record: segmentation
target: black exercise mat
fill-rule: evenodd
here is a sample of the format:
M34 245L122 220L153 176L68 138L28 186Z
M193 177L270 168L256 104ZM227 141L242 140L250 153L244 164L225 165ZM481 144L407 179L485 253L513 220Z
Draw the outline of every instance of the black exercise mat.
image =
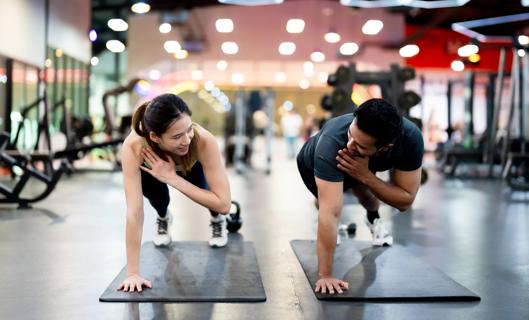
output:
M350 289L338 295L316 293L317 298L321 300L383 301L389 302L406 301L471 301L480 300L480 297L441 272L408 253L402 246L396 245L389 247L372 247L371 243L351 240L345 240L336 249L334 263L334 275L338 278L348 282ZM317 267L316 240L293 240L291 245L314 291L317 278Z
M160 248L155 247L151 241L142 245L140 266L141 274L152 282L153 289L144 288L142 292L127 293L116 290L125 277L126 271L124 267L98 300L105 302L257 302L266 301L266 297L259 271L255 250L251 242L235 241L230 241L227 247L221 248L210 248L207 242L173 242L170 247Z

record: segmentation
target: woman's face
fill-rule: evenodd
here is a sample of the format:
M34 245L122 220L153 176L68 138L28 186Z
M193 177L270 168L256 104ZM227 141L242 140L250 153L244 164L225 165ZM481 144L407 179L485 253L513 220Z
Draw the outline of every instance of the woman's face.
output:
M160 148L165 151L175 154L179 156L183 156L188 153L190 144L194 136L194 132L192 122L190 116L184 113L181 117L174 121L162 135L157 139L159 141L153 140L153 141L157 142Z

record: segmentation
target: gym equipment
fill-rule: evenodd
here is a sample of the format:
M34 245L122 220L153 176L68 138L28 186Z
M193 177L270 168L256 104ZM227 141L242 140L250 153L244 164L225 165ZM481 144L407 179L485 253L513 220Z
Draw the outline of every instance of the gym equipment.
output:
M104 292L98 300L105 302L261 302L266 301L266 295L264 290L254 247L251 242L235 241L230 241L229 245L223 248L214 249L210 248L207 242L173 242L170 247L155 247L152 242L144 243L141 250L141 259L140 264L143 276L152 281L153 289L144 289L141 293L136 292L130 293L116 290L127 275L124 267Z
M232 207L235 207L235 212L231 212L226 216L227 226L227 230L232 233L236 233L241 227L243 222L243 220L241 216L241 210L240 205L237 201L232 201Z
M511 99L510 104L506 136L503 140L502 153L501 157L503 166L502 176L513 190L525 191L529 191L529 153L527 149L529 148L529 126L527 117L529 112L527 86L527 82L529 63L527 55L521 58L518 55L517 48L512 48L513 58L512 73L511 77L512 81L510 95ZM517 125L514 123L515 113L519 119L518 128L518 138L513 140L512 135L513 128ZM520 58L522 61L520 67Z
M4 132L0 134L0 165L9 167L15 182L14 186L10 187L0 182L0 193L5 197L0 199L0 203L18 203L18 209L27 209L31 207L30 203L36 202L45 198L53 191L66 167L64 160L58 169L54 170L50 159L43 159L50 162L44 165L51 172L44 173L36 169L30 156L22 160L16 159L6 153L5 149L9 141L9 134ZM26 185L31 178L38 180L46 185L45 189L38 194L31 197L25 197L21 195ZM18 177L15 173L16 170L23 172Z
M347 233L350 235L354 235L356 233L357 227L356 223L349 223L347 226Z
M275 92L267 88L265 98L260 98L260 93L257 91L250 92L250 98L246 100L246 92L242 90L236 92L232 111L227 113L225 130L224 134L225 142L226 164L228 166L233 164L237 173L242 174L252 167L251 161L253 149L252 146L253 140L258 131L262 131L265 138L265 166L264 170L267 175L271 173L272 150L273 130L274 108L275 102ZM266 127L257 129L254 125L253 120L254 111L262 110L268 119Z
M352 100L352 92L354 84L375 84L379 86L382 92L383 98L387 100L397 107L405 116L409 117L409 109L421 102L421 99L417 93L405 90L405 82L415 78L415 69L407 67L403 68L396 64L392 64L389 71L373 72L361 72L357 70L356 65L351 63L348 67L343 65L338 68L334 74L329 75L327 82L329 86L335 87L331 95L324 95L321 100L322 108L331 112L333 117L352 112L355 106Z
M447 301L473 301L480 300L480 297L441 272L408 253L402 246L396 245L389 247L372 247L371 243L351 240L345 240L336 248L333 275L349 283L349 289L341 294L329 294L315 293L318 300L357 301L380 301L389 302L422 301L436 302ZM316 250L316 240L293 240L291 245L314 291L318 275L318 264Z

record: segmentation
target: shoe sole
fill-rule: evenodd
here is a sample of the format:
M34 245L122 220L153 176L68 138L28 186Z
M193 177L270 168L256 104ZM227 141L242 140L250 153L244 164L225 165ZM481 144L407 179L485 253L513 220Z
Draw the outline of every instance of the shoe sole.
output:
M373 245L375 246L384 247L388 247L393 245L393 239L387 239L387 238L382 241L373 241Z

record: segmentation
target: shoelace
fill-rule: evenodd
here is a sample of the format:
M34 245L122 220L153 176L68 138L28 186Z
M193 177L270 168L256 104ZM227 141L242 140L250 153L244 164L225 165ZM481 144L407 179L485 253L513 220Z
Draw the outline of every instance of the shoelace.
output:
M165 234L167 233L168 225L168 219L164 220L157 218L158 230L158 234Z
M213 231L213 237L221 237L222 235L222 222L211 222L211 224Z

